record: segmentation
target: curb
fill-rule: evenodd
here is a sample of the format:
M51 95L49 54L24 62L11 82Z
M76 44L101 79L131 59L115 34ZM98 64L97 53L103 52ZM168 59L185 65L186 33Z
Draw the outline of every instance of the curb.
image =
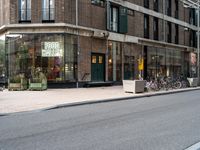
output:
M74 102L65 104L61 104L53 106L40 109L33 110L27 111L16 112L6 113L0 113L0 117L3 117L13 115L28 113L32 113L36 112L47 111L55 109L71 107L85 105L90 105L100 103L105 103L119 101L134 99L148 97L164 95L166 95L178 93L187 92L191 91L200 90L200 87L195 87L197 88L190 88L174 90L169 91L165 91L149 93L141 95L137 95L128 97L109 98L108 99L94 100L93 101L91 100L79 102Z
M58 105L42 109L40 110L45 111L56 109L68 107L78 106L85 105L95 104L100 103L104 103L117 101L128 100L132 99L148 97L155 96L166 95L178 93L187 92L191 91L200 90L200 87L196 88L192 88L192 89L190 88L178 90L172 91L174 90L170 91L166 91L150 93L142 95L138 95L134 96L126 97L112 98L99 100L91 101L92 100L86 101L78 102L63 104Z

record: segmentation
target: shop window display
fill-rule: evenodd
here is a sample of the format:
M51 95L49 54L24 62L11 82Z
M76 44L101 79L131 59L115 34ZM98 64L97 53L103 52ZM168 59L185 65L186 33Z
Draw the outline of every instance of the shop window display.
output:
M188 69L187 66L187 62L189 62L185 59L187 54L187 53L184 52L179 50L173 49L164 49L153 47L148 47L147 56L147 76L156 78L159 77L166 77L164 76L173 77L178 77L181 75L188 76L187 74Z
M68 58L70 57L75 58L74 54L73 52L73 56L68 56L69 52L67 51L75 51L75 49L71 49L69 48L70 46L65 46L64 36L65 36L64 34L25 34L23 35L7 35L8 63L9 76L11 77L16 75L20 73L24 73L26 77L27 78L31 78L33 77L35 73L37 68L40 68L41 72L43 72L49 82L62 82L69 79L73 79L75 78L75 74L71 74L72 77L66 76L67 70L68 72L66 65L69 64L69 60ZM71 67L72 72L74 72L75 67ZM73 60L72 58L71 63L74 63L74 59ZM67 35L66 36L66 38L71 37ZM66 47L66 52L64 51L65 47ZM69 44L67 45L73 45L71 44L67 43Z

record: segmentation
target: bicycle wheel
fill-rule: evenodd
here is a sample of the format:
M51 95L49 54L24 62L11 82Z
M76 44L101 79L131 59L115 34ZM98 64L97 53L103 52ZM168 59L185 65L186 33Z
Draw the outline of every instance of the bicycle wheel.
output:
M176 89L180 89L182 86L181 82L180 81L176 81L174 84L174 88Z

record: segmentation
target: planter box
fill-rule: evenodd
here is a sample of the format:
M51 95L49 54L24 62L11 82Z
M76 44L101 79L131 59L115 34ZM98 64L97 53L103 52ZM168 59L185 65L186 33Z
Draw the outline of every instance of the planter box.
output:
M9 81L11 80L8 80L8 90L13 90L11 91L16 90L26 90L27 88L27 84L26 80L23 79L22 78L20 83L13 83Z
M198 85L198 78L187 78L187 79L189 83L190 87L197 87Z
M125 92L140 93L144 92L145 82L145 80L123 80L123 88Z
M47 88L47 81L44 79L41 80L41 82L36 82L38 83L32 82L31 81L29 78L29 90L39 90L40 91L48 89Z

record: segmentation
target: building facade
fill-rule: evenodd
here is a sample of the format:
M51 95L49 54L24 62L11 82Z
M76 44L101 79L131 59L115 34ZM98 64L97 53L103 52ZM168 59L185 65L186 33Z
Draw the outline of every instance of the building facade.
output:
M178 0L58 0L0 0L0 74L5 74L10 78L19 74L24 74L26 78L30 78L38 68L44 73L48 80L48 84L67 86L83 85L87 82L103 82L112 81L119 84L124 79L134 79L151 77L176 76L184 75L188 77L193 77L197 75L196 59L192 64L191 57L196 58L197 36L196 10L184 8L182 3Z

